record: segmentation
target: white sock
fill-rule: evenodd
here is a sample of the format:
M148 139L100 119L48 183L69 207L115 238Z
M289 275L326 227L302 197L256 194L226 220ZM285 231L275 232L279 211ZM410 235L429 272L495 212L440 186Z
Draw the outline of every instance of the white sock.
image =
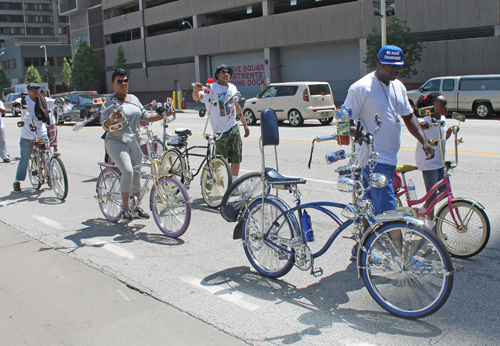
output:
M238 178L238 176L234 176L233 174L232 178L232 182L235 182Z

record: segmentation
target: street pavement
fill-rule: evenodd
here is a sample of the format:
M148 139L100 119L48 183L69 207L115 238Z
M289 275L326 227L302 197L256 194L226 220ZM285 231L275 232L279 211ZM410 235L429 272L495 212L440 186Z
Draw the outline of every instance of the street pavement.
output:
M348 259L353 242L349 230L336 240L329 251L314 262L325 270L322 277L314 277L295 268L283 278L272 280L258 275L250 266L239 241L232 240L233 224L225 222L215 210L206 207L202 200L198 177L194 180L189 191L193 209L190 227L181 238L171 239L164 236L152 220L138 220L128 225L112 224L105 221L94 198L96 177L100 173L97 164L103 156L102 128L89 126L75 134L69 125L60 126L60 151L69 176L69 195L64 203L55 199L53 191L44 186L39 192L32 189L28 181L22 182L23 193L12 193L12 182L19 158L19 131L15 123L20 118L5 117L8 148L13 160L11 164L0 164L0 174L4 178L0 188L0 220L30 237L29 243L37 244L32 251L35 258L34 273L22 273L28 265L0 257L5 267L0 274L0 294L4 294L5 283L17 270L24 281L32 274L35 282L17 285L16 294L26 293L26 309L17 315L8 312L0 321L0 335L23 337L29 328L53 332L45 338L7 343L0 337L0 345L25 344L107 345L113 342L133 344L156 344L146 339L164 335L165 344L184 345L199 334L206 338L192 342L201 345L210 344L212 335L174 315L171 320L151 312L150 305L168 307L226 335L242 340L253 345L337 345L342 346L395 345L500 345L500 307L498 296L498 273L500 269L500 241L496 173L500 166L500 125L498 121L467 120L460 133L464 136L459 165L452 175L453 188L457 195L474 198L484 204L492 225L492 236L485 250L469 260L453 259L454 264L465 268L456 274L453 290L447 303L436 313L424 319L411 321L392 316L376 304L357 275L355 264ZM307 168L312 138L334 132L334 126L322 126L316 121L307 121L298 130L285 123L280 126L279 164L282 174L308 178L308 183L302 187L303 201L332 200L344 203L351 197L336 190L335 165L326 165L323 154L339 149L335 143L322 142L316 145L311 169ZM258 142L260 128L252 125L250 137L243 140L242 174L259 169L261 160ZM196 110L181 112L168 131L187 126L193 130L190 145L203 145L202 133L205 120L199 119ZM84 277L77 285L60 292L51 287L47 296L38 296L47 278L56 277L62 290L71 274ZM400 163L414 163L415 141L404 128ZM68 262L82 266L78 271L59 268L55 271L36 256L55 253L60 258L53 263ZM74 339L61 341L60 333L46 320L58 315L74 334ZM331 234L331 224L321 224L314 218L315 246ZM132 307L134 292L142 298L128 313L121 310L112 314L108 306L117 301ZM27 245L14 239L0 244L1 253ZM424 190L420 172L412 172L418 195ZM89 310L103 306L96 319L84 318ZM186 330L187 336L180 341L170 336ZM2 296L0 310L11 312ZM43 268L50 274L44 281L35 276L43 274ZM79 272L93 272L97 277L90 279ZM153 124L154 133L161 134L160 124ZM279 192L280 196L289 201L289 194ZM15 251L16 259L28 258ZM126 301L118 289L132 301Z

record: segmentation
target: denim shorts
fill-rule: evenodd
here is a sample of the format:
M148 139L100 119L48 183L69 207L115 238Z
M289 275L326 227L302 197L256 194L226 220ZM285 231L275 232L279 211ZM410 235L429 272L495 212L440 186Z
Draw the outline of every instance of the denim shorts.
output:
M377 215L387 211L396 209L396 205L394 192L393 185L393 179L396 170L396 166L381 163L377 163L374 169L374 173L378 173L382 174L387 178L388 182L387 186L382 188L372 188L365 194L365 198L371 200L375 211L375 215ZM363 170L363 183L366 188L369 184L368 185L369 177L369 168L367 165Z

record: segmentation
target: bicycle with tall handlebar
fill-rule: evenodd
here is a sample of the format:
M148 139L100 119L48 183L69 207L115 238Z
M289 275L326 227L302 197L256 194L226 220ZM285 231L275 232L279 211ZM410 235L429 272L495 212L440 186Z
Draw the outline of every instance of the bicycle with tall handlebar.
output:
M62 160L59 155L55 155L51 146L55 139L51 140L46 140L42 137L37 137L33 142L33 149L28 162L28 176L33 189L40 190L43 184L47 184L54 192L57 198L61 200L66 200L68 193L68 178L66 170ZM37 134L37 127L34 122L34 117L29 108L24 104L21 110L22 120L17 123L18 127L23 127L26 121L32 121L29 125L30 130Z
M167 138L169 138L167 145L172 147L163 156L161 166L163 171L180 174L185 187L189 189L191 182L197 175L201 173L200 180L202 196L204 201L209 207L216 208L221 204L224 195L228 188L232 182L232 175L230 165L224 157L216 154L216 142L223 133L210 134L206 132L211 110L207 118L203 132L203 136L207 141L207 146L188 146L188 139L192 134L191 129L187 128L176 129L175 134L167 133ZM242 95L238 93L234 95L229 95L225 98L223 107L230 110ZM203 159L196 170L191 167L190 157L200 157ZM195 151L200 149L205 150L203 154ZM225 126L229 122L230 118L228 115ZM204 90L211 90L208 86ZM204 117L204 112L199 115ZM210 102L210 107L212 106L212 102Z
M458 139L457 135L460 129L460 123L465 121L465 116L454 111L451 117L459 123L453 128L454 141L455 161L445 161L444 140L439 129L444 124L440 121L433 121L428 125L438 128L439 140L429 139L430 143L435 146L440 145L443 164L445 169L444 178L436 183L423 197L411 200L405 174L419 169L412 165L398 165L395 172L401 176L394 179L399 183L395 190L396 201L399 206L403 206L401 198L404 194L408 206L414 209L417 217L422 218L432 213L437 203L445 201L438 209L433 219L437 236L444 244L451 255L461 258L467 258L478 254L484 249L488 242L491 230L489 219L483 207L479 202L467 197L454 197L450 180L452 170L458 166L458 145L464 142L462 138ZM436 196L427 208L417 208L417 206L431 199L437 191ZM420 108L420 115L430 115L433 107Z
M139 197L131 195L129 203L133 218L137 218L137 208L149 190L149 206L156 224L162 233L169 237L175 238L184 234L189 226L191 215L191 202L185 188L173 174L162 174L160 167L160 159L154 155L153 139L152 132L147 128L148 139L146 143L147 149L141 151L143 158L141 163L133 167L134 171L139 171L143 181ZM99 161L101 172L98 177L96 187L96 199L105 218L112 222L123 222L122 198L120 188L121 172L117 166ZM123 122L113 125L120 128L127 127L131 133L125 133L122 137L123 142L127 143L134 142L141 148L139 136L134 134L126 117L123 117ZM112 105L103 110L121 111L122 109L115 98L109 97ZM139 170L143 167L149 168L148 174ZM172 122L175 118L166 120Z
M334 202L314 202L302 204L297 185L306 183L304 179L288 178L276 173L271 169L262 167L263 180L273 187L279 186L290 191L295 199L295 206L291 207L281 198L266 193L267 186L262 184L262 195L254 199L248 206L244 205L240 221L235 228L235 233L240 232L244 251L252 266L264 277L277 278L286 274L295 266L316 276L322 275L322 268L314 268L314 260L324 254L341 233L353 225L355 237L358 241L357 262L358 277L362 277L369 293L379 305L394 315L410 319L425 317L438 311L445 303L451 293L455 271L449 253L436 235L426 229L424 223L407 210L397 210L375 215L371 202L363 197L369 189L387 186L388 180L382 175L374 172L376 154L373 150L373 134L363 133L358 122L355 143L361 138L369 147L369 187L364 187L362 181L362 168L355 162L356 153L346 154L343 149L326 156L334 158L331 162L351 157L348 165L337 168L339 175L337 186L340 191L351 193L353 201L347 205ZM331 221L318 223L329 230L333 225L337 227L326 241L316 253L310 247L314 239L312 214ZM316 137L316 141L335 140L338 134ZM368 220L369 226L360 238L363 227L362 218ZM376 133L382 122L376 117L378 125ZM315 229L315 234L321 230Z

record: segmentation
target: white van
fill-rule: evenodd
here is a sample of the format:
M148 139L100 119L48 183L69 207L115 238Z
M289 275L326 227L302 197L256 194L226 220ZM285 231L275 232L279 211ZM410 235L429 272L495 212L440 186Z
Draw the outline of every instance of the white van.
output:
M428 94L435 91L439 92L447 98L449 111L466 112L473 112L478 118L485 118L489 117L496 112L500 116L500 75L469 75L467 76L452 76L438 77L430 79L417 90L412 90L407 92L411 104L415 105L419 96Z

